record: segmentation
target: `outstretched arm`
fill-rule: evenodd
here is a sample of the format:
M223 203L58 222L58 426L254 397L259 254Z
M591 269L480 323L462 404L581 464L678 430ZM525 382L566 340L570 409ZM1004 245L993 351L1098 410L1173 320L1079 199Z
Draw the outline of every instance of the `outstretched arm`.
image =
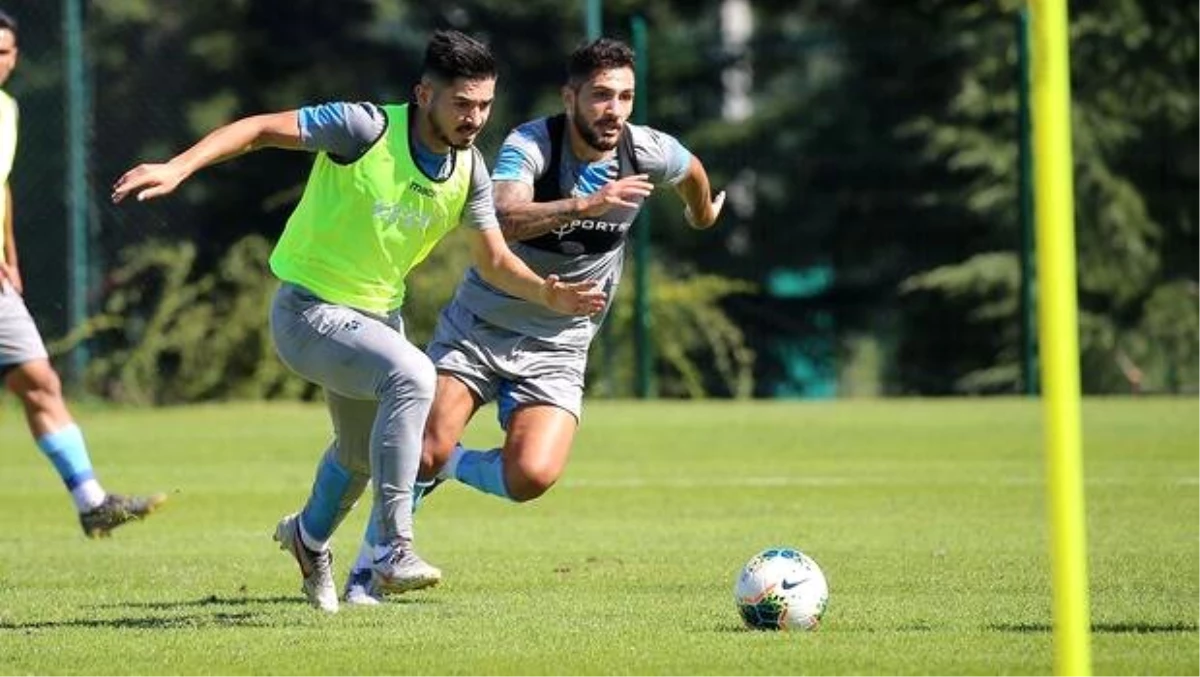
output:
M711 186L705 169L700 160L693 156L684 178L676 185L676 189L685 204L685 216L688 222L693 228L706 229L714 225L719 215L725 199L724 191L720 192L715 198L711 198Z
M623 178L609 183L594 193L585 197L572 197L546 202L534 202L534 186L518 181L495 181L496 212L505 237L510 240L524 240L536 238L576 219L597 217L614 207L633 207L637 205L630 200L649 195L654 188L647 175L639 174Z
M141 201L169 194L181 183L198 170L264 147L301 149L301 141L297 110L258 115L243 118L214 130L190 148L165 163L140 165L124 173L113 186L112 199L116 204L132 193Z
M567 315L591 315L604 309L606 295L595 282L563 283L554 275L542 278L528 268L526 264L509 249L501 233L495 228L474 232L471 241L471 250L473 262L480 275L490 284L508 293Z

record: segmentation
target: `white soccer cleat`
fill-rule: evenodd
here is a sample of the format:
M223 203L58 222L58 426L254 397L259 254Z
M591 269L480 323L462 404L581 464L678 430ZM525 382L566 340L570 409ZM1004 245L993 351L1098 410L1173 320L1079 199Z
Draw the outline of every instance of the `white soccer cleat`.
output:
M317 551L311 550L304 544L300 534L298 513L284 516L278 524L273 538L280 544L280 549L290 552L299 565L303 579L302 590L312 606L329 613L337 613L339 604L332 573L332 554L329 550Z
M392 549L383 557L376 560L371 570L373 588L381 594L400 593L438 585L442 577L442 571L426 562L410 549Z
M371 569L352 569L349 574L343 592L343 601L349 605L372 606L382 604L382 595L377 592L375 588Z

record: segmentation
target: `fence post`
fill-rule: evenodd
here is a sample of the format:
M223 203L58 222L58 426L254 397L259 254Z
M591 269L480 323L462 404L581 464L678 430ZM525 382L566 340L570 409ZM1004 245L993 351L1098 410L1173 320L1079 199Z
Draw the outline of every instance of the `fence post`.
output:
M89 262L89 210L90 200L87 171L89 150L87 140L87 113L89 108L86 69L85 39L83 33L83 10L81 0L63 0L64 61L66 92L66 125L67 160L64 179L66 198L68 233L68 331L77 331L86 321L88 316ZM81 382L89 357L86 342L80 342L70 353L70 379L77 384Z

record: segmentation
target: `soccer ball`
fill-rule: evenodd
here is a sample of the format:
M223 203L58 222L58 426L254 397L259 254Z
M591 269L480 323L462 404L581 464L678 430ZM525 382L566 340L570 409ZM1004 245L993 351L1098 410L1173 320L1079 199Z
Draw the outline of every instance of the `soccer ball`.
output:
M793 548L778 547L765 550L751 558L742 569L737 578L734 591L735 601L744 623L752 629L777 630L812 630L817 627L826 608L828 597L827 581L817 563L805 554Z

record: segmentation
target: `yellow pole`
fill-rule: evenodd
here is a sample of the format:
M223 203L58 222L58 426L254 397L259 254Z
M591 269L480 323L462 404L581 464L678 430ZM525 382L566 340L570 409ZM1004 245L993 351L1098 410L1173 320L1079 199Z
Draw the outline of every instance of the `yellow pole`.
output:
M1067 9L1064 0L1031 0L1034 35L1033 116L1036 194L1037 266L1041 283L1038 300L1048 497L1053 585L1055 672L1060 675L1089 675L1091 671L1086 535L1082 470L1077 300L1073 213L1074 209Z

